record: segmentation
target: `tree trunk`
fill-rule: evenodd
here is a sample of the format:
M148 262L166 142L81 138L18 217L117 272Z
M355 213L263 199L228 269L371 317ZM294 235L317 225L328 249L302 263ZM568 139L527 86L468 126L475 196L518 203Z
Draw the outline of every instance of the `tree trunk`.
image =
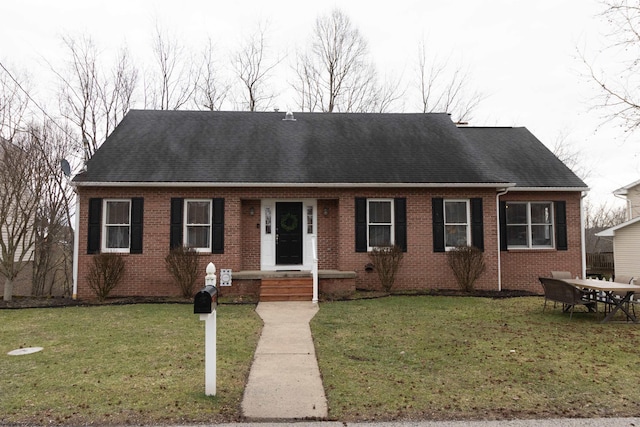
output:
M4 298L3 296L4 301L10 301L12 300L13 288L13 280L7 278L5 279L4 294Z

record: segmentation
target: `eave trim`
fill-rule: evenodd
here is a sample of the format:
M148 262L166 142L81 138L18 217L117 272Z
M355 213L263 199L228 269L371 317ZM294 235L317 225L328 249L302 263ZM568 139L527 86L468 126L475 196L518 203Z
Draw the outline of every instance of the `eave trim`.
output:
M156 188L160 187L169 188L202 187L218 188L222 187L243 188L310 188L411 188L497 188L514 187L516 183L406 183L373 183L369 182L357 183L281 183L259 182L256 183L220 182L213 183L211 182L111 182L73 182L73 187L151 187Z

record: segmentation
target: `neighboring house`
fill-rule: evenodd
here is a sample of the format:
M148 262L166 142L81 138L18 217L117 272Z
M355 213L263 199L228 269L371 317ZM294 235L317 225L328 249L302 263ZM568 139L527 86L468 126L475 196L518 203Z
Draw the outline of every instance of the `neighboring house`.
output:
M613 194L618 197L626 199L626 204L627 220L630 220L639 216L640 216L640 179L626 186L620 188L614 191Z
M447 114L375 114L243 112L133 111L128 114L74 180L79 198L77 297L92 297L85 277L94 255L105 251L124 254L126 265L125 279L113 293L119 295L174 295L179 293L165 269L164 258L175 245L193 246L202 256L202 277L206 263L213 261L218 269L232 269L232 286L219 289L225 294L262 293L275 281L304 287L314 263L312 244L317 239L320 291L326 294L350 293L357 288L379 288L377 276L369 267L368 251L375 247L396 243L406 252L393 289L410 290L458 288L445 252L458 245L473 245L483 250L486 270L475 285L484 290L519 289L541 292L537 277L549 275L551 270L565 270L582 275L581 202L586 185L525 128L491 128L457 127Z
M614 195L626 198L627 206L627 217L628 221L597 233L596 236L612 240L613 248L614 276L626 276L640 279L640 181L637 181L614 191Z
M22 219L15 220L15 205L10 203L12 199L7 193L13 190L10 179L3 174L12 172L2 169L0 173L0 179L2 183L0 187L0 227L0 240L6 249L6 252L0 247L0 263L4 263L4 257L3 253L13 253L14 269L20 269L19 273L13 280L13 296L30 296L32 292L33 252L32 246L33 240L28 244L29 248L25 249L22 233L31 238L33 228L22 231L24 225L30 227L34 226L34 219L28 220L29 224L24 224ZM0 168L10 167L6 163L13 163L3 156L7 153L17 153L18 148L5 139L0 137ZM5 277L0 274L0 295L4 295ZM20 266L20 261L27 265Z

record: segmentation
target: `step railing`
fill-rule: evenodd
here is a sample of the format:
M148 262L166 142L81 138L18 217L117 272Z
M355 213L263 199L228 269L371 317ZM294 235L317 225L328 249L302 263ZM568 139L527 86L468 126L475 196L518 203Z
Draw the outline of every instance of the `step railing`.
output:
M311 251L313 259L312 269L313 287L313 293L312 300L313 304L318 303L318 261L317 244L317 240L316 235L312 235L310 240L311 244Z

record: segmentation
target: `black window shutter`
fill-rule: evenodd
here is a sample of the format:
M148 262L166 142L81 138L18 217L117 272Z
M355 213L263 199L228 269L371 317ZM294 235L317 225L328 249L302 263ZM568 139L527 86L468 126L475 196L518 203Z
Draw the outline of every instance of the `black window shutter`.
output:
M406 198L396 198L394 201L395 239L395 244L400 247L401 247L403 252L407 252L407 231L406 208Z
M170 249L183 245L183 216L184 198L172 198L171 201L170 226Z
M367 198L355 198L355 252L367 252L368 247L367 238Z
M131 203L131 231L130 254L141 254L143 250L143 198L132 198Z
M482 198L471 198L471 244L482 251L484 251L483 221L483 202Z
M506 202L502 201L499 204L499 222L500 244L500 251L507 251L508 247L507 224L506 216L507 218L506 209Z
M220 254L224 253L224 198L213 198L212 229L212 253Z
M101 227L102 199L100 198L89 198L88 225L87 254L95 254L100 253Z
M444 218L444 202L443 198L432 198L432 215L433 237L433 242L434 252L445 252L445 241Z
M566 212L566 201L555 201L554 204L555 217L556 235L556 250L568 250Z

